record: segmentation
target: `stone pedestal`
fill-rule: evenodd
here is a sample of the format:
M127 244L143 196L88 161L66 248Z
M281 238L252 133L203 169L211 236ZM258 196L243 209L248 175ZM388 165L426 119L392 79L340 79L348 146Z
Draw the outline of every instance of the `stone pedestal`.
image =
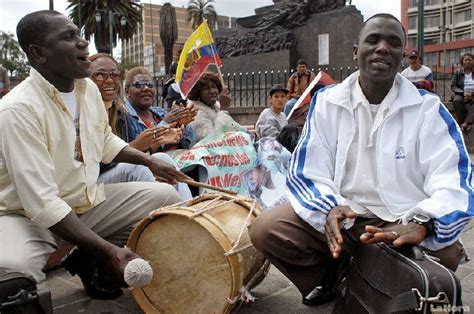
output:
M357 8L351 5L330 11L310 15L305 24L288 30L296 36L296 45L289 49L275 50L270 52L255 54L245 54L234 57L222 58L224 67L223 72L227 73L252 72L274 70L287 70L296 68L296 61L301 58L306 60L310 68L316 69L330 67L353 67L357 64L353 59L353 46L356 42L358 34L363 24L363 17ZM215 37L238 38L244 37L255 29L239 26L237 28L215 33ZM262 14L239 19L244 26L254 24ZM320 52L327 55L327 63L321 64ZM279 28L268 30L272 32L289 31ZM261 11L268 10L281 4L262 8ZM326 36L327 41L322 40L320 45L320 35Z

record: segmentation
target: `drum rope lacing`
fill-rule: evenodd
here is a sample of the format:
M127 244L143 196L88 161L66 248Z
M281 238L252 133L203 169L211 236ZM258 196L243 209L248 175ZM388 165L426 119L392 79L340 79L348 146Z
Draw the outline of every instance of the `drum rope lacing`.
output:
M239 245L244 232L248 226L249 221L252 216L257 204L256 200L255 199L248 214L243 224L242 223L242 228L239 234L230 251L227 252L223 255L228 256L233 255L247 248L252 246L252 244L248 245L245 247L237 251L236 250L238 246Z
M265 262L255 274L249 281L246 285L241 287L237 296L233 298L229 298L227 299L228 303L233 305L240 301L242 301L245 303L254 302L256 299L256 297L252 295L250 291L254 286L256 281L263 276L264 276L265 278L268 273L269 266L270 262L266 259Z

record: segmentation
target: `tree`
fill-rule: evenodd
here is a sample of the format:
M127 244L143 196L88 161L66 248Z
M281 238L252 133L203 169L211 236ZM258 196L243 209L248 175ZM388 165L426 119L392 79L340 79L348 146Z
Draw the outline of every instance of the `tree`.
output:
M28 63L25 55L16 39L15 39L13 34L0 31L0 63L8 70L10 77L17 77L23 79L28 75L29 69Z
M188 3L187 10L188 14L187 21L192 23L192 29L194 30L202 23L204 19L208 20L209 25L214 25L217 20L217 14L215 9L213 5L214 0L190 0Z
M67 9L70 10L70 17L76 25L80 25L84 32L84 38L89 41L93 34L96 48L98 52L111 53L112 49L116 46L117 41L117 37L123 40L131 39L138 28L142 24L141 11L141 5L133 1L115 0L97 0L93 1L81 0L68 0L70 3ZM112 13L112 44L112 48L110 42L110 28L109 17ZM100 22L96 22L96 15L100 18ZM125 25L120 24L125 20Z
M173 56L173 52L174 44L178 37L178 29L175 8L169 3L164 3L160 10L160 36L164 49L165 69L165 73L169 75L169 69L172 62Z

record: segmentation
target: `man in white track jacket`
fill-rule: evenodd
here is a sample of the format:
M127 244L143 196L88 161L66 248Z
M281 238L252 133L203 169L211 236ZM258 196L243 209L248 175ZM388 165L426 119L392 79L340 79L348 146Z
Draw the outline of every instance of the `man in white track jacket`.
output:
M455 270L464 254L462 246L458 241L462 230L473 215L470 160L457 124L436 95L415 88L412 83L397 73L403 56L406 35L402 26L396 18L387 14L378 14L367 20L361 30L358 45L353 51L360 70L338 85L330 86L318 92L313 98L304 131L291 160L287 181L290 203L260 215L251 226L250 234L253 244L296 285L302 294L304 304L317 305L334 300L334 285L340 257L350 257L356 249L363 249L364 245L382 241L397 246L408 244L420 245L429 253L439 258L442 264Z

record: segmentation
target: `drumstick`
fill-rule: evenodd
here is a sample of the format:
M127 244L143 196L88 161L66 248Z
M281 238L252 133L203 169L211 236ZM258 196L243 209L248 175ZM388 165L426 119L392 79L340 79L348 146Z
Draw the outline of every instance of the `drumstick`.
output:
M181 182L185 183L189 185L206 188L209 189L218 191L233 195L237 195L237 192L236 192L218 187L210 185L205 183L199 182L193 180L183 179Z

